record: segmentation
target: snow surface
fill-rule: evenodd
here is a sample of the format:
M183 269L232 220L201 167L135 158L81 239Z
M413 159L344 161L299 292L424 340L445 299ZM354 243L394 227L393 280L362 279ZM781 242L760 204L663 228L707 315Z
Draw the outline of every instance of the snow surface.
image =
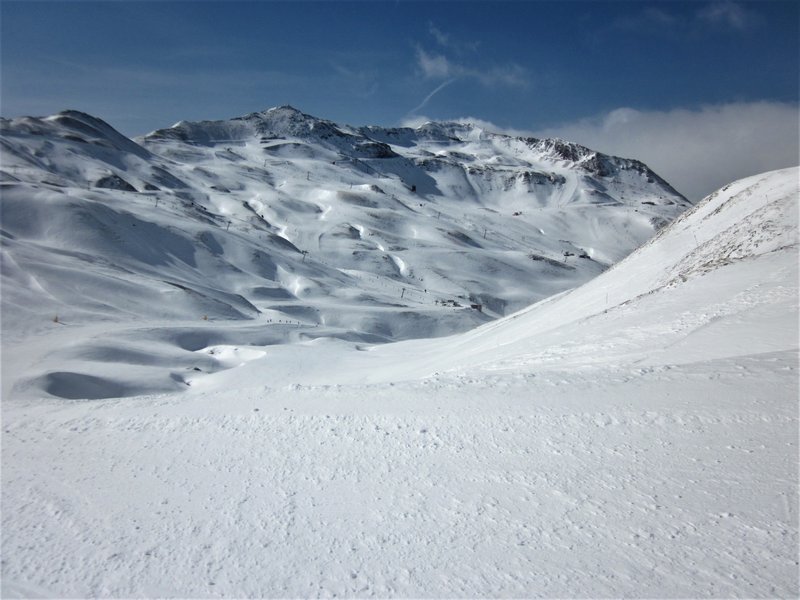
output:
M691 209L637 251L587 283L460 335L377 345L350 322L313 336L309 310L340 319L359 310L375 323L399 321L402 310L352 296L361 288L347 279L358 266L342 267L342 296L335 295L331 270L304 270L302 258L274 265L254 316L246 303L197 272L223 274L253 249L245 234L223 237L219 223L205 230L159 214L123 210L116 202L140 202L132 192L89 191L92 198L40 186L37 201L4 187L2 477L2 593L4 597L370 597L797 597L798 590L798 168L737 181ZM269 128L250 115L235 127L182 124L150 143L189 153L177 140L203 134L207 145ZM84 300L57 322L36 315L46 298L63 308L53 288L77 281L74 298L90 296L113 280L120 284L107 307ZM286 180L320 208L309 213L328 223L347 204L369 201L305 187L295 174ZM422 135L445 146L456 125L432 124L394 134L391 149L413 148ZM382 232L370 251L393 254L394 282L425 255L393 250ZM74 262L66 246L105 227L114 233ZM335 239L358 240L374 226L353 219L363 209L347 215L352 227ZM189 309L188 296L214 316L202 324L173 314ZM160 228L145 245L123 235L131 225ZM373 340L416 336L451 310L434 306L435 316L404 337L390 332ZM295 135L310 123L286 112L279 126ZM27 211L54 210L58 219L14 217L27 198ZM202 240L209 253L186 253L186 239ZM284 221L280 238L307 247ZM423 240L434 232L414 219L407 221ZM174 284L160 288L151 283L164 272ZM225 268L201 270L213 258L227 261ZM199 163L208 160L209 145L196 147ZM117 255L106 242L116 236L124 241ZM232 286L245 280L233 269L227 280ZM86 210L57 210L63 201ZM165 379L182 392L165 393ZM604 252L622 252L616 240Z
M466 125L429 123L417 129L348 128L301 113L288 106L225 121L179 124L133 142L92 116L70 110L48 118L2 119L3 344L27 349L10 357L2 394L103 398L185 389L187 369L214 370L216 361L198 358L194 351L215 344L287 344L322 337L374 343L451 334L467 330L590 280L636 248L691 205L640 162L606 156L562 141L509 138ZM109 362L120 366L109 380ZM482 304L482 313L467 307Z

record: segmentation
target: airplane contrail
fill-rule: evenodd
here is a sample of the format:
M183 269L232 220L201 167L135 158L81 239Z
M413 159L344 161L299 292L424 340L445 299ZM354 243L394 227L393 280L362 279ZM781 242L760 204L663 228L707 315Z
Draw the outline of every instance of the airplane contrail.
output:
M409 112L409 114L415 113L426 105L431 99L435 95L447 86L452 83L457 79L455 77L444 82L437 87L430 93L426 96L420 104Z

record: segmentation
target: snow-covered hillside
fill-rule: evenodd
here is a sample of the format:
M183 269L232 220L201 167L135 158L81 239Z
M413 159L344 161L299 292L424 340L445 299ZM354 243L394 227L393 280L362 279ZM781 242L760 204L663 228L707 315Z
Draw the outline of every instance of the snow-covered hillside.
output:
M709 197L627 258L587 284L461 335L380 345L330 338L298 339L296 344L267 345L249 329L168 327L155 316L151 328L129 328L122 339L110 323L97 322L71 351L68 326L40 343L61 345L69 367L44 360L39 383L56 395L144 391L148 384L135 365L157 365L177 342L194 358L181 370L185 393L78 402L49 397L36 386L3 401L3 596L56 597L798 597L798 168L737 181ZM94 369L96 379L80 377L81 357Z
M20 354L9 371L22 387L68 397L129 395L143 391L135 381L148 380L146 391L181 389L186 368L214 369L215 361L196 360L193 350L228 342L267 345L320 337L375 342L444 335L465 330L585 282L619 260L687 208L690 204L642 163L603 155L563 141L513 138L454 123L429 123L417 129L354 128L311 117L287 106L224 121L179 124L132 141L94 117L70 110L48 118L2 120L3 342L39 350ZM118 378L107 385L96 379L110 361L134 367L134 381Z
M454 337L395 344L386 347L351 345L355 351L341 353L334 366L324 368L328 361L313 358L319 344L304 344L292 349L266 350L266 361L281 382L348 383L396 381L399 376L417 378L446 373L515 372L526 368L563 370L573 364L584 370L592 365L652 365L677 364L769 351L794 349L798 346L797 307L797 169L791 169L738 181L705 199L620 263L583 286L535 304L515 314ZM221 373L208 378L198 375L197 381L226 380ZM287 365L275 366L277 357L289 357ZM310 363L322 365L316 372L306 366ZM259 360L245 368L261 369ZM349 368L348 356L353 359L354 368ZM234 376L241 380L242 369Z

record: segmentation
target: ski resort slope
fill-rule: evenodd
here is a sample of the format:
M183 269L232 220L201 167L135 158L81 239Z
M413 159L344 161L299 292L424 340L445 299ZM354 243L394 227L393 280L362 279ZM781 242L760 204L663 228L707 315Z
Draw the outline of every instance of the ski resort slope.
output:
M190 373L185 393L86 401L20 397L3 403L2 537L3 597L798 597L798 168L737 181L706 199L621 263L585 285L459 336L375 346L324 338L277 346L219 343L196 349L197 357L220 368Z
M98 118L74 110L43 118L0 119L2 218L2 332L5 351L3 397L51 395L68 399L95 399L184 390L197 369L206 374L226 365L194 351L216 345L280 345L321 337L373 343L458 334L590 280L639 246L692 205L641 162L604 155L566 141L513 138L459 123L429 123L416 129L354 128L307 115L291 107L280 107L228 120L178 124L132 141Z
M295 383L367 383L433 376L547 370L605 368L609 365L646 366L673 365L776 351L792 351L798 347L797 304L797 169L790 169L741 180L714 194L683 215L622 262L583 286L543 301L517 313L456 336L378 346L332 344L323 339L289 348L266 349L260 361L242 361L234 372L194 377L194 389L230 386L229 376L239 383L247 380L250 369L260 383L264 372L274 373L273 386ZM328 360L329 344L339 360Z
M614 364L657 366L682 364L780 351L795 351L798 346L798 177L796 168L740 180L717 192L678 219L617 266L575 290L544 301L503 320L488 324L460 337L456 343L431 341L432 353L444 359L427 358L423 371L434 367L440 372L466 370L513 371L530 366L536 370Z

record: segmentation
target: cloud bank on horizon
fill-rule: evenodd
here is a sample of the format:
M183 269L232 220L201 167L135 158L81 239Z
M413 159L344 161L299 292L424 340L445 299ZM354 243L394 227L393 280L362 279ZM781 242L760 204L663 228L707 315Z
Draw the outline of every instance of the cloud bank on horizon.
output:
M733 103L703 107L695 110L680 108L664 111L643 111L630 108L616 109L604 115L542 130L535 134L540 137L559 136L608 153L642 160L691 200L698 200L726 184L743 177L799 164L798 132L800 128L800 112L795 104L763 101L747 103Z
M762 101L746 103L729 103L693 109L678 108L666 111L646 111L629 108L620 108L598 116L534 131L503 127L479 118L463 117L454 120L472 123L490 131L516 136L556 137L575 142L605 153L642 160L693 202L738 178L796 165L800 162L800 111L796 104ZM430 119L421 115L405 120L408 126L416 126Z

